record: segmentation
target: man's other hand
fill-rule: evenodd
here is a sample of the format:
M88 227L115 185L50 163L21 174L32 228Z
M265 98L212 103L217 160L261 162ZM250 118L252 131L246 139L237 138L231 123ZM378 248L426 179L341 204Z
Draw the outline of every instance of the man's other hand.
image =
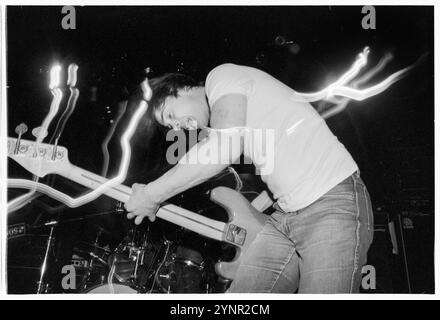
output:
M150 188L148 185L136 183L132 185L132 192L131 196L127 202L125 203L125 207L128 212L127 217L129 219L135 218L135 224L139 225L145 217L148 217L150 221L154 221L156 217L156 213L158 209L160 204L153 197Z

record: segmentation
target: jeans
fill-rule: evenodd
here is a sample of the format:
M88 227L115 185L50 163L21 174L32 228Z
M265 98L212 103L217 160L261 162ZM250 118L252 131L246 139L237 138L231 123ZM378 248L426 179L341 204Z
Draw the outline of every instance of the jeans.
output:
M227 292L234 293L249 293L253 292L268 293L359 293L362 275L361 270L367 259L367 253L373 238L374 229L372 208L369 194L358 172L356 172L325 194L319 199L305 208L292 212L284 212L279 208L273 213L244 256L235 278Z

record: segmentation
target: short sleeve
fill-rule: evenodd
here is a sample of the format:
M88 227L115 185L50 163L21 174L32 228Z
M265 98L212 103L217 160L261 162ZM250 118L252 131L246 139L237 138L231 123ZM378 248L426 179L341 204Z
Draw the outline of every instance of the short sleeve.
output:
M242 94L249 98L249 94L252 92L253 82L252 78L248 75L242 66L228 63L229 64L223 64L213 69L207 76L205 84L205 89L209 104L212 107L218 99L227 94Z

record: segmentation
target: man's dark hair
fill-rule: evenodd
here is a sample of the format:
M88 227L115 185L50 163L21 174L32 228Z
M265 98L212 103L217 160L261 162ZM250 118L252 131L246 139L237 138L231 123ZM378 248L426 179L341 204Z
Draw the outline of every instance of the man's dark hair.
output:
M188 89L199 86L199 83L194 79L190 77L183 74L175 73L168 73L159 77L153 78L149 80L149 84L153 92L152 98L149 102L149 108L152 116L156 118L161 117L162 107L166 99L171 96L178 97L178 91L182 89Z

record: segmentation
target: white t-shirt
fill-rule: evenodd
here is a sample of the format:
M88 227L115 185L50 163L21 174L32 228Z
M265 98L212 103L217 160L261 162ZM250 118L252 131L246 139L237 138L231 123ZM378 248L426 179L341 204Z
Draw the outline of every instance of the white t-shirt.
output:
M274 168L271 173L261 177L273 194L279 205L286 212L295 211L308 206L319 198L358 169L357 165L347 150L330 130L325 122L310 104L303 99L292 89L263 71L249 67L230 64L224 64L215 68L208 74L205 85L205 89L209 104L212 107L218 99L227 94L238 93L247 96L247 105L246 126L252 128L271 129L275 131Z

